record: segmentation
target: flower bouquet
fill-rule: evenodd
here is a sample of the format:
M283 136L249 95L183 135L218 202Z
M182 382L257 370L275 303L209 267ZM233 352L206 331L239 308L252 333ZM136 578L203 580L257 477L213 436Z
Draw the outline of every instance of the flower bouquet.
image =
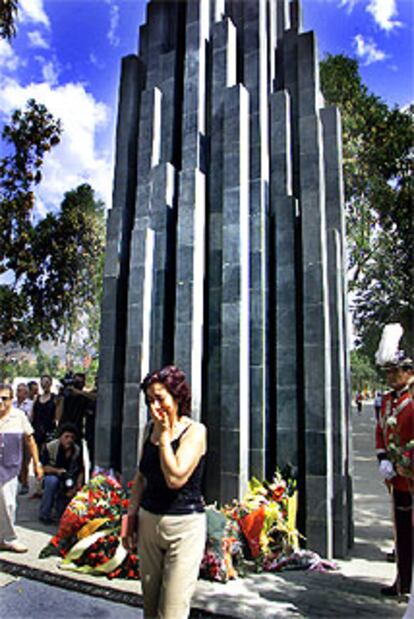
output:
M299 549L299 534L296 528L297 500L296 483L291 480L284 480L280 472L276 472L271 483L261 482L254 477L249 483L248 490L242 502L235 502L230 506L226 506L223 510L227 517L237 523L242 537L245 542L245 554L249 558L253 559L257 570L270 569L275 559L280 556L288 556Z
M250 481L247 494L241 502L235 501L219 510L215 505L206 507L207 525L207 538L205 551L200 570L200 577L212 581L224 582L243 574L246 564L243 559L253 559L257 571L273 571L308 567L315 569L326 567L316 554L299 549L299 534L296 528L297 498L296 483L291 480L285 480L278 471L271 482L261 482L254 478ZM91 479L70 502L63 515L57 533L40 553L40 557L55 555L62 557L61 569L116 578L138 579L140 575L138 555L127 553L122 545L120 538L122 516L128 505L127 496L120 483L108 475L100 474Z
M213 581L222 582L226 582L237 577L238 573L236 567L242 557L242 551L239 539L239 528L234 526L234 522L226 518L225 514L214 506L208 506L206 509L207 525L207 537L205 551L200 568L200 578Z
M136 555L127 555L127 551L121 545L119 535L122 515L128 505L128 500L126 494L121 485L116 479L103 474L99 474L91 479L75 496L68 505L60 521L57 533L40 553L40 558L55 555L64 557L60 567L63 569L80 571L86 573L105 574L111 577L121 575L127 578L139 578L139 563Z

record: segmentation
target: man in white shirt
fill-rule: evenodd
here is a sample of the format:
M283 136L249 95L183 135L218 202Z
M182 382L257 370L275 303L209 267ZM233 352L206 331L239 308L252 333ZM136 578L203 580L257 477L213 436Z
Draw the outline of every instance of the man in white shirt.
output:
M25 413L27 417L30 422L32 421L32 417L33 401L29 397L29 391L28 387L25 383L21 383L17 385L16 394L16 398L12 401L12 406L21 410Z
M25 414L20 410L12 407L13 391L10 385L0 384L0 549L12 552L26 552L27 548L18 541L14 527L18 481L18 476L21 466L23 454L23 438L33 458L36 476L40 480L43 476L43 469L40 463L37 446L33 436L33 429Z

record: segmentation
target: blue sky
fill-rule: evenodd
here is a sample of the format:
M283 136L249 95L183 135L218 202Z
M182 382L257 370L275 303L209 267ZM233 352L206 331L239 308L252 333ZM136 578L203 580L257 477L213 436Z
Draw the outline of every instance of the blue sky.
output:
M46 104L50 111L63 120L64 132L61 144L53 150L46 161L44 179L37 192L37 210L40 217L49 209L58 207L65 192L83 182L90 182L109 207L112 183L113 151L120 58L137 50L139 26L145 18L145 2L141 0L20 0L21 9L17 36L10 45L0 40L0 121L4 121L16 107L22 107L27 99L32 96ZM320 53L343 53L359 58L363 79L372 91L386 100L388 104L404 106L414 101L413 48L414 0L303 0L304 24L306 30L314 29L318 35Z

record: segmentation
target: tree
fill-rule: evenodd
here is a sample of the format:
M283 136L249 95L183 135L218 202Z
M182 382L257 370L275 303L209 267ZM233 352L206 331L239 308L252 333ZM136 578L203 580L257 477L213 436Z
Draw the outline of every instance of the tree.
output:
M105 216L103 203L95 199L93 189L86 183L66 193L58 215L49 214L37 225L33 246L33 257L38 267L36 271L28 273L24 289L31 301L32 322L38 326L43 334L54 332L66 344L69 354L73 354L74 344L80 355L95 352L98 346L99 328L99 312L101 296L105 242ZM75 336L82 329L84 337L75 341Z
M34 186L41 182L43 159L46 152L59 142L61 131L60 122L54 120L45 107L31 100L24 112L16 111L2 133L10 152L0 163L0 273L6 274L8 283L0 284L0 336L3 342L14 342L25 347L36 346L43 340L65 341L70 351L76 333L82 329L85 335L82 344L92 352L96 349L99 326L99 312L105 240L105 219L103 203L95 199L93 190L87 183L65 194L60 211L49 214L36 224L32 224L32 214L35 201Z
M31 217L35 199L34 188L43 179L41 170L46 152L59 143L61 132L61 123L53 118L44 106L31 99L27 103L25 111L16 110L12 115L11 122L5 125L2 132L2 137L9 152L0 162L0 274L8 272L14 276L14 288L18 285L20 278L26 273L36 270L36 264L33 259L32 249L33 229Z
M383 383L383 377L378 372L373 363L372 358L368 357L356 349L351 352L351 373L352 391L361 391L366 387L371 391Z
M62 373L60 358L56 355L49 356L44 352L40 349L39 349L36 356L36 375L40 377L45 374L48 374L56 378Z
M382 326L387 322L396 321L401 322L405 330L406 346L414 346L414 309L412 301L414 294L414 233L412 213L413 183L413 153L412 146L414 142L413 107L406 110L391 109L378 97L370 92L361 80L357 61L342 55L333 56L329 55L321 63L321 87L327 103L336 105L341 110L343 129L343 151L345 195L349 252L349 278L353 301L353 317L358 336L358 343L363 346L366 354L372 355L377 346Z
M16 35L16 31L15 20L16 20L18 8L18 0L0 0L0 38L9 40Z

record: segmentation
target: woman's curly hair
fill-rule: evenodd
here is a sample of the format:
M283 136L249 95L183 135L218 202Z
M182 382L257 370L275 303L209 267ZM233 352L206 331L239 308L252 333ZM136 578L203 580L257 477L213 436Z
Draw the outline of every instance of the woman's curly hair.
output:
M178 404L178 412L179 416L185 415L187 416L191 416L191 390L186 380L185 373L177 367L172 364L161 369L148 374L139 385L145 395L150 385L157 383L162 383L176 401Z

